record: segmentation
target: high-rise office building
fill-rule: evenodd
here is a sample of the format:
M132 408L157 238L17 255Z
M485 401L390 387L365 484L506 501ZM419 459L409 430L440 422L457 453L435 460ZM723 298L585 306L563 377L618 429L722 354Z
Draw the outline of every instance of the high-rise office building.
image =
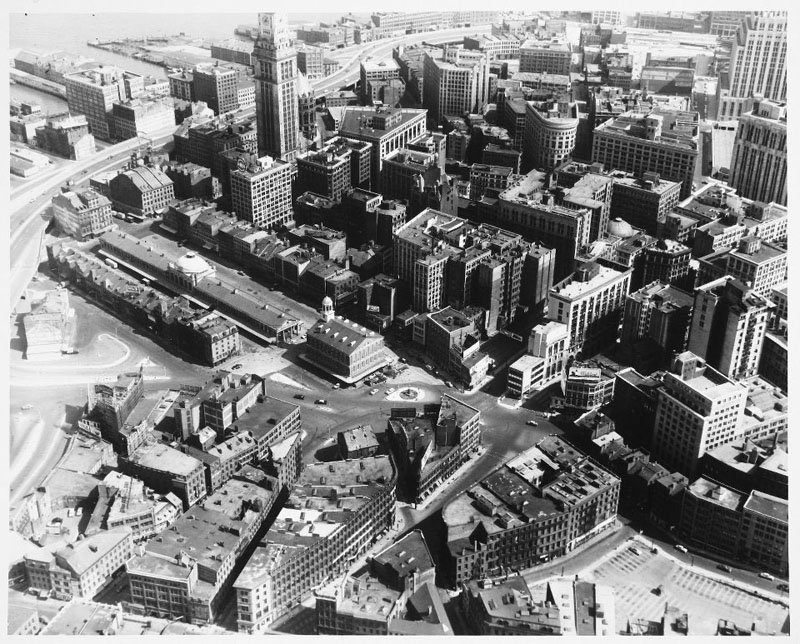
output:
M140 75L114 67L107 66L70 73L64 75L67 102L70 112L86 115L92 134L97 138L108 141L115 137L112 111L114 102L139 97L144 91L144 78Z
M292 217L291 173L293 168L289 163L267 157L252 159L250 163L243 163L241 168L231 171L231 196L233 209L239 218L249 221L261 228L267 228L287 223Z
M640 177L646 172L658 173L664 179L681 182L681 200L690 197L698 153L698 113L694 112L659 108L645 115L629 111L598 126L593 132L592 163L602 163L605 168L630 172Z
M555 285L550 292L548 304L548 314L550 318L568 326L568 351L574 354L592 355L615 341L621 317L630 286L631 270L619 271L591 262L581 265L572 275Z
M463 114L478 111L489 101L489 58L484 52L446 47L441 55L426 52L423 77L423 103L429 111L429 118L437 124L446 116Z
M196 66L193 71L193 80L194 100L203 101L218 115L235 110L239 107L237 95L238 74L235 69L210 63L204 63Z
M750 290L735 278L727 276L696 288L694 307L689 337L689 351L704 356L708 363L727 377L737 380L757 375L764 338L771 312L775 307L774 303Z
M751 13L740 24L732 45L730 69L727 75L721 78L719 108L717 120L725 120L736 119L748 111L751 99L756 95L775 101L785 101L787 97L787 65L788 29L786 11L760 11Z
M256 90L256 107L259 154L290 161L295 157L299 144L299 129L297 83L298 76L296 51L292 47L286 15L282 13L260 13L258 36L253 53Z
M752 110L740 118L736 134L730 168L731 176L729 183L741 197L767 203L776 202L781 205L787 205L787 104L767 100L756 100Z
M522 155L523 170L540 169L547 171L551 170L567 159L575 149L577 130L579 121L576 104L569 101L569 96L565 94L556 101L541 102L527 102Z
M705 452L732 441L742 422L748 391L747 387L733 381L706 364L704 360L688 351L677 356L670 372L664 373L663 384L658 393L655 424L651 448L652 457L667 468L674 469L692 477L696 472L700 459Z

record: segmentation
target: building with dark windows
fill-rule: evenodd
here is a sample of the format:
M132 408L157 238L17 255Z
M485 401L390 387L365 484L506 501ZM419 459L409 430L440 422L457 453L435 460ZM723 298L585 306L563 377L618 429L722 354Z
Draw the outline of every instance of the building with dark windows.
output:
M95 153L96 149L95 137L89 132L89 125L86 116L82 115L74 116L68 114L49 118L43 127L36 127L36 139L37 145L55 154L73 160L80 160L88 157Z
M204 101L217 116L238 109L237 87L239 79L238 71L229 67L221 66L217 63L205 63L195 66L192 72L193 84L193 100Z
M249 161L244 163L230 172L231 188L231 200L233 209L239 218L250 222L262 229L274 228L288 223L292 217L291 179L292 171L291 164L269 157L256 158L252 154Z
M82 190L61 192L52 199L53 212L57 225L62 231L80 241L97 236L111 229L113 225L110 199L90 189Z

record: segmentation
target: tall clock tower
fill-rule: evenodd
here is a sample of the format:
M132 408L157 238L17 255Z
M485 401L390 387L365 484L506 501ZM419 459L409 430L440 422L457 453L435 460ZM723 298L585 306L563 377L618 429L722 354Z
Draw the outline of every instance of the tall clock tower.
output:
M254 59L257 127L258 131L258 156L267 155L287 161L293 160L298 152L299 142L299 127L297 85L298 73L296 52L291 43L286 15L282 13L259 13L259 32L253 53Z

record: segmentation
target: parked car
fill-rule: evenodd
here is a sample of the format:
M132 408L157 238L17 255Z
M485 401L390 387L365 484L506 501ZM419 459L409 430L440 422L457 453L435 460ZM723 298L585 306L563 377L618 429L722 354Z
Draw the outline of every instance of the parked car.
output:
M295 393L294 398L300 400L304 400L305 396L302 394L296 394Z
M333 389L338 389L342 386L338 382L333 385Z
M775 577L771 574L767 572L761 572L760 574L759 572L759 577L770 581L774 581Z
M378 393L378 389L374 388L370 390L369 394L372 396L376 395Z
M325 399L316 399L315 402L315 404L320 405L327 405L327 400Z
M720 570L728 573L732 572L732 570L730 566L724 564L720 564L716 567Z
M777 589L784 592L789 592L789 585L786 583L782 583L778 584Z
M448 388L452 388L453 386L452 382L450 381L446 381L445 383Z
M391 387L387 389L385 393L388 395L393 394L396 389L393 387Z
M241 363L237 363L232 366L232 369L234 369L234 370L242 368L243 365Z
M425 367L429 372L432 372L434 369L432 365L428 364L426 364Z
M631 552L636 555L640 555L641 553L639 549L633 546L632 546L629 548L630 552Z
M686 547L680 544L675 545L675 549L683 553L687 553L688 551Z
M401 358L400 361L401 362L404 364L407 364L407 359L405 358Z
M531 419L527 421L527 425L534 426L538 426L538 422L532 419Z

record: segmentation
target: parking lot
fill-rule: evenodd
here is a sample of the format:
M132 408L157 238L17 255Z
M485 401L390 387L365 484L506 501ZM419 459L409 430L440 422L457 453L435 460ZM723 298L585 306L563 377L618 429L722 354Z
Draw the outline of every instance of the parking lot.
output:
M688 614L689 635L715 635L719 619L726 619L749 631L755 621L758 631L765 634L780 633L788 617L787 607L712 577L679 562L661 551L652 554L648 547L640 543L635 546L639 554L633 553L630 541L593 568L585 572L581 577L594 582L611 586L614 590L617 633L624 631L627 624L642 620L660 621L664 614L666 604ZM660 594L655 590L660 587Z

